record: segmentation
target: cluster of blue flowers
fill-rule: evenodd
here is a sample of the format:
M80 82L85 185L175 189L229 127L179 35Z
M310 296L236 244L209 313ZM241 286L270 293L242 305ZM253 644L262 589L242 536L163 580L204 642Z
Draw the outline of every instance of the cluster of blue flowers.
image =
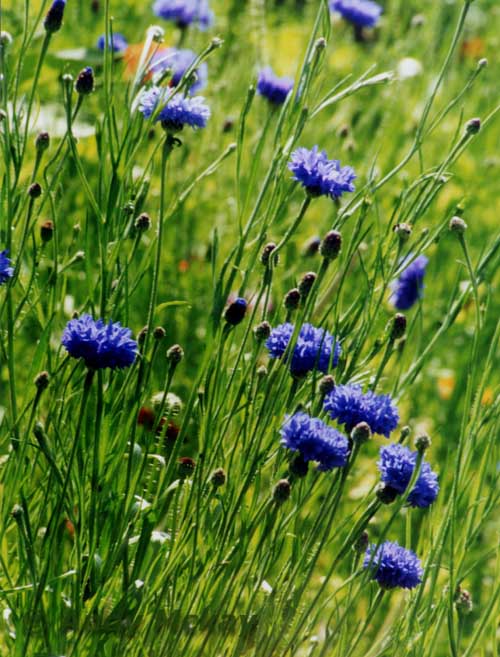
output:
M199 96L190 97L174 93L171 89L154 86L143 92L140 101L139 109L145 118L149 118L155 114L155 122L160 121L165 129L169 132L179 132L185 125L195 128L202 128L206 126L210 116L210 110L203 97Z
M171 71L170 86L177 87L185 74L195 61L197 57L193 50L186 49L168 48L157 53L153 56L150 67L151 73L161 73L167 70ZM190 87L188 91L192 94L201 90L206 86L208 78L208 68L206 63L202 62L194 71L196 79Z
M317 418L311 418L307 413L299 412L290 417L287 417L281 429L281 445L293 451L298 451L305 462L318 462L318 471L328 471L336 467L342 467L346 465L349 454L349 443L347 438L335 429L327 425Z
M383 589L389 589L398 588L411 589L416 587L422 580L423 571L421 566L420 561L414 552L401 546L396 542L387 541L380 545L378 550L376 545L370 545L367 549L363 565L365 569L370 569L372 579L376 580Z
M210 8L208 0L156 0L153 6L154 13L160 18L174 22L180 28L185 28L192 24L203 30L211 26L214 20L214 15Z
M391 284L392 295L391 300L394 306L399 310L407 310L413 306L423 295L424 284L423 282L428 261L427 256L421 255L414 260L401 274L398 279Z
M116 53L120 53L126 50L128 46L128 43L124 35L120 33L114 33L108 37L108 43L110 50ZM97 41L97 48L101 51L105 51L106 39L106 35L101 35Z
M4 250L0 252L0 285L4 284L13 276L14 270L8 257L8 250Z
M287 364L289 363L291 373L296 376L303 376L315 369L326 373L330 368L336 366L341 352L340 343L325 329L317 328L308 323L304 323L299 332L295 346L291 355L286 352L294 331L294 325L290 323L284 323L273 329L270 336L265 343L271 357L284 359Z
M330 0L329 4L330 10L338 13L346 20L359 27L374 27L379 21L382 11L382 7L371 0Z
M332 419L345 426L346 431L350 432L359 422L366 422L373 433L383 435L388 438L399 422L399 416L397 408L389 395L378 395L371 391L363 393L360 385L337 385L332 391L325 396L324 407Z
M69 321L63 333L61 341L70 356L78 359L82 358L88 368L94 370L107 368L114 369L126 368L134 363L137 353L137 344L131 337L130 329L122 327L120 323L110 321L106 324L102 319L94 320L90 314L84 314L80 317Z
M310 196L326 196L337 200L346 192L353 192L355 188L353 182L357 176L351 166L341 167L339 160L329 160L325 151L320 151L318 146L314 146L311 150L304 148L299 148L292 153L291 160L288 166L294 175L293 179L301 183Z
M380 472L382 481L400 494L405 492L411 480L417 461L418 453L400 444L391 444L380 449L380 459L377 464ZM407 500L408 504L413 507L426 508L432 504L437 497L439 490L438 478L428 462L422 461L420 474Z
M259 72L257 86L257 93L265 98L271 103L275 105L282 105L286 100L294 85L294 80L290 77L280 77L275 74L271 67L266 67Z

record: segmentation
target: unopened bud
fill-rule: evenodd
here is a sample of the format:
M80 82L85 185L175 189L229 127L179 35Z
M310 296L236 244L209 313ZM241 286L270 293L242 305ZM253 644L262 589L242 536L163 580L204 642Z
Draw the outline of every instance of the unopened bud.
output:
M264 321L254 327L253 331L256 339L258 342L262 342L266 340L270 337L271 331L271 326L268 321Z
M327 233L321 242L319 250L321 255L328 260L333 260L337 258L340 252L342 244L342 238L341 234L337 231L332 230Z
M50 220L46 220L41 224L40 229L40 235L42 242L46 243L52 240L54 232L54 223Z
M76 80L75 85L75 89L78 94L83 95L88 95L93 91L94 87L94 75L92 67L85 67L79 74Z
M300 294L303 299L307 298L312 288L317 277L316 273L312 272L307 272L302 278L299 283L298 288Z
M384 483L380 483L376 488L375 492L378 499L383 505L388 505L394 502L398 495L398 492L393 488Z
M281 479L275 486L273 490L273 497L274 501L278 504L282 504L287 501L290 497L291 491L291 486L290 482L286 479Z
M151 225L151 221L150 216L146 213L141 213L135 221L135 229L141 232L144 232L150 229Z
M414 443L416 448L418 452L423 453L431 446L431 440L429 436L425 434L416 437Z
M299 305L301 297L300 293L298 289L294 288L287 292L284 298L284 305L287 310L291 311L296 310Z
M273 242L269 242L271 243L266 244L263 249L260 258L261 262L264 266L275 265L278 263L278 259L277 254L273 257L272 255L275 250L277 245Z
M450 220L449 227L451 231L459 234L463 234L467 229L467 224L460 216L455 216Z
M352 547L355 552L359 554L365 554L368 547L369 541L369 536L367 532L363 531L355 540Z
M177 366L182 360L184 356L184 351L180 345L177 344L170 347L167 352L167 359L172 366Z
M324 396L328 394L334 390L335 386L335 381L333 375L326 375L321 378L318 386L320 394Z
M28 190L28 193L31 199L36 199L40 197L42 193L42 189L40 184L36 182L32 184L31 184Z
M166 332L164 328L160 326L153 328L153 336L156 341L160 341L164 339L166 335Z
M367 442L371 439L372 433L369 425L365 422L359 422L352 430L350 436L354 444L360 445Z
M471 135L475 135L476 134L480 131L481 127L481 119L477 117L470 119L466 124L466 133Z
M46 371L42 371L35 377L34 382L35 385L38 390L41 391L45 390L48 387L50 379L49 373Z
M247 309L247 302L243 297L238 297L236 300L229 304L224 314L224 317L227 323L232 326L236 326L242 322L245 316Z
M410 237L412 233L412 225L405 223L399 223L394 226L393 230L397 235L401 243L407 242Z
M35 141L35 145L37 152L41 153L48 149L50 144L50 137L48 132L42 132L37 135Z
M210 481L215 488L223 487L226 482L226 474L223 468L218 468L213 471L210 477Z
M402 338L405 333L407 325L407 320L405 314L397 313L390 321L388 326L389 338L391 342L396 340Z

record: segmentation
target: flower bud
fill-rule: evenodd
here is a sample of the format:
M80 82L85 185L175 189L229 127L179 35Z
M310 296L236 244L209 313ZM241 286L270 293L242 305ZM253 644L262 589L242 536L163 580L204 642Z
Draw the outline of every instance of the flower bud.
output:
M31 199L36 199L40 197L42 193L42 189L40 184L36 182L32 184L31 184L28 190L28 193Z
M369 441L372 437L372 433L369 425L365 422L359 422L352 430L350 436L354 444L360 445Z
M480 131L481 127L481 119L477 117L470 119L466 124L466 133L470 135L474 135L478 133Z
M287 292L284 298L284 305L287 310L291 311L296 310L299 305L301 297L298 289L294 288Z
M267 267L271 264L276 266L278 263L278 254L271 256L275 250L277 245L273 242L266 244L263 249L260 258L262 264Z
M51 34L57 32L61 28L63 19L66 0L54 0L45 17L43 24L46 31Z
M332 230L327 233L323 239L320 245L319 251L322 256L328 260L333 260L337 258L340 252L342 244L342 239L341 234L337 231Z
M247 308L247 301L243 298L239 297L227 307L224 314L224 317L227 323L232 326L236 326L242 322L245 316Z
M321 241L320 237L314 236L307 241L304 245L302 252L303 256L308 257L312 257L318 253L320 247Z
M41 224L40 229L40 236L43 243L46 243L52 240L54 232L54 223L50 220L46 220Z
M481 69L486 68L488 65L488 60L485 58L481 58L478 62L478 68Z
M223 486L226 482L226 474L223 468L218 468L214 470L210 476L210 481L215 489Z
M188 457L180 457L178 460L178 471L180 478L185 479L192 475L194 471L196 466L196 462L192 458Z
M399 442L402 443L408 438L411 433L411 429L410 427L406 425L401 428Z
M268 370L266 366L262 365L257 368L256 372L259 379L262 379L266 377L268 373Z
M407 320L405 315L400 313L396 313L390 321L388 325L389 338L391 342L396 340L402 338L405 333L407 325Z
M320 394L324 396L333 391L335 387L335 381L333 375L326 375L321 378L318 386Z
M150 216L146 213L141 213L135 221L135 228L140 232L144 232L150 229L151 225L151 221Z
M148 327L144 326L140 331L138 335L137 339L139 346L140 346L144 345L146 337L148 333Z
M93 91L94 87L94 75L92 67L85 67L79 74L76 80L75 85L75 90L78 94L83 95L88 95Z
M453 232L458 234L462 234L466 231L467 227L466 222L462 218L458 216L454 216L450 221L449 225L449 229Z
M365 554L368 547L369 541L369 536L367 532L363 531L355 540L352 547L355 552L359 554Z
M34 383L36 387L40 392L44 390L48 387L50 379L49 373L46 371L42 371L35 377L34 382Z
M182 360L184 356L184 351L180 345L177 344L170 347L167 352L167 359L172 366L177 366Z
M50 137L48 132L40 132L37 136L35 140L35 146L38 153L41 153L48 149L50 144Z
M304 460L300 454L295 457L291 460L289 467L290 474L296 477L301 478L305 477L308 472L308 462Z
M20 521L23 515L23 508L19 504L15 504L13 508L11 513L13 517L16 521Z
M8 32L3 30L0 33L0 47L5 48L11 45L13 41L12 35Z
M312 272L307 272L302 278L299 283L298 288L300 294L303 299L306 299L313 286L315 281L317 277L316 273Z
M412 233L412 225L405 223L399 223L394 226L393 230L398 237L401 243L407 242L410 237Z
M160 326L153 328L153 336L156 341L160 341L164 339L166 335L166 332L164 328Z
M425 434L416 437L414 443L415 446L418 452L423 454L431 445L431 440L429 436Z
M269 338L271 333L271 326L268 321L264 321L254 327L253 331L256 339L259 342L263 342Z
M375 492L378 499L383 505L388 505L394 502L398 495L398 493L395 489L390 486L382 482L377 485Z
M470 593L465 589L458 587L457 591L455 595L454 600L457 611L460 615L467 615L471 613L473 608L472 598Z
M291 486L290 482L286 479L281 479L275 486L273 490L273 497L274 501L278 504L282 504L287 501L290 497L291 491Z

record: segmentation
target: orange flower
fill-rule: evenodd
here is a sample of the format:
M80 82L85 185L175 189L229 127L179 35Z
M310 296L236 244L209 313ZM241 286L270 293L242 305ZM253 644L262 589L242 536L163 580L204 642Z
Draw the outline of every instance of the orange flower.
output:
M474 38L467 39L462 42L460 50L460 53L463 58L469 58L476 59L484 55L485 49L484 41L479 37L472 37Z
M455 384L455 377L453 372L445 372L438 377L437 383L438 393L440 398L444 400L449 400L452 396L454 390Z
M189 270L190 266L190 264L188 260L183 259L179 261L178 266L178 271L181 273L185 273Z
M124 52L123 59L125 63L125 69L124 74L126 79L133 79L137 71L141 57L145 44L143 43L129 45ZM167 49L163 46L159 48L157 44L152 43L148 53L148 59L154 54L158 54L163 52ZM150 73L145 79L150 79L151 75Z
M494 399L493 389L491 387L487 387L484 391L481 400L481 404L487 406L485 405L490 405L493 403Z

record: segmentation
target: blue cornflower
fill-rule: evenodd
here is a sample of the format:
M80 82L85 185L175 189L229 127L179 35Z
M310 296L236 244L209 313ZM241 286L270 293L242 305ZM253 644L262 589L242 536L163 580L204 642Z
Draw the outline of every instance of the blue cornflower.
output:
M51 34L57 32L61 28L66 4L66 0L54 0L51 5L45 17L43 22L45 30Z
M318 471L328 471L335 467L342 467L346 465L349 453L349 446L348 439L334 428L327 425L317 418L312 418L307 414L300 411L291 416L287 416L281 428L281 445L293 451L298 451L305 462L314 461L319 462Z
M271 67L267 67L259 71L257 86L257 92L275 105L279 105L283 104L294 85L294 80L290 77L278 77L273 71Z
M381 480L400 494L404 493L409 484L415 468L418 453L400 444L391 444L380 449L380 459L377 464L381 475ZM439 492L438 478L431 468L428 462L423 461L420 474L407 500L410 505L414 507L426 508L434 502Z
M122 52L127 49L128 43L126 39L123 34L119 33L114 33L109 36L109 43L110 49L114 52L118 53ZM106 50L105 49L106 39L106 35L101 35L97 41L97 48L102 51Z
M382 11L382 7L378 4L370 0L330 0L329 5L331 11L335 11L341 14L344 19L360 27L374 27L379 21Z
M95 370L106 368L114 369L128 367L134 363L137 353L137 344L131 337L130 329L122 327L120 323L110 321L106 324L102 319L95 320L88 314L84 314L77 319L70 320L66 326L61 341L69 354L75 358L83 358L87 367Z
M361 385L337 385L331 392L326 395L324 402L324 407L332 419L345 426L346 431L350 432L359 422L365 422L369 425L372 432L389 437L391 432L397 427L399 416L397 408L389 395L378 395L371 391L363 394Z
M428 260L427 256L421 255L414 260L400 275L398 279L391 284L392 293L391 300L392 304L399 310L406 310L412 307L418 299L422 298L424 286L423 281Z
M355 188L352 181L357 177L351 166L341 167L339 160L329 160L325 151L319 151L319 146L315 146L310 150L303 148L299 148L293 152L288 167L294 174L293 179L301 183L310 196L327 196L333 199L340 198L344 192L353 192Z
M155 121L161 121L164 128L170 132L176 132L182 130L185 125L195 128L201 128L205 127L210 116L210 110L202 96L189 97L174 93L167 88L153 87L143 93L140 102L139 109L145 118L149 118L157 111Z
M265 343L271 358L282 358L285 354L285 362L290 362L291 373L296 376L303 376L316 368L320 371L326 373L330 367L336 367L341 351L340 345L330 333L324 329L317 328L308 323L303 324L300 330L295 347L291 356L285 353L293 333L295 327L289 322L278 326L271 331L271 335Z
M158 17L175 22L179 28L186 28L191 24L195 24L202 30L211 26L214 19L213 13L210 9L208 0L156 0L153 6L153 11Z
M408 589L414 588L421 582L423 573L420 561L414 552L401 546L396 542L385 541L376 551L376 545L370 545L367 549L363 565L364 568L369 568L372 572L372 579L376 580L383 589L403 588Z
M7 256L9 251L5 250L0 252L0 285L4 284L13 276L14 272L10 259Z
M185 73L192 65L197 57L195 53L188 49L183 49L169 48L158 52L153 56L150 69L154 73L161 73L167 69L171 71L170 85L174 87L178 86ZM202 62L194 71L196 75L196 79L189 89L190 93L194 93L204 88L207 84L208 72L208 68L206 62Z

